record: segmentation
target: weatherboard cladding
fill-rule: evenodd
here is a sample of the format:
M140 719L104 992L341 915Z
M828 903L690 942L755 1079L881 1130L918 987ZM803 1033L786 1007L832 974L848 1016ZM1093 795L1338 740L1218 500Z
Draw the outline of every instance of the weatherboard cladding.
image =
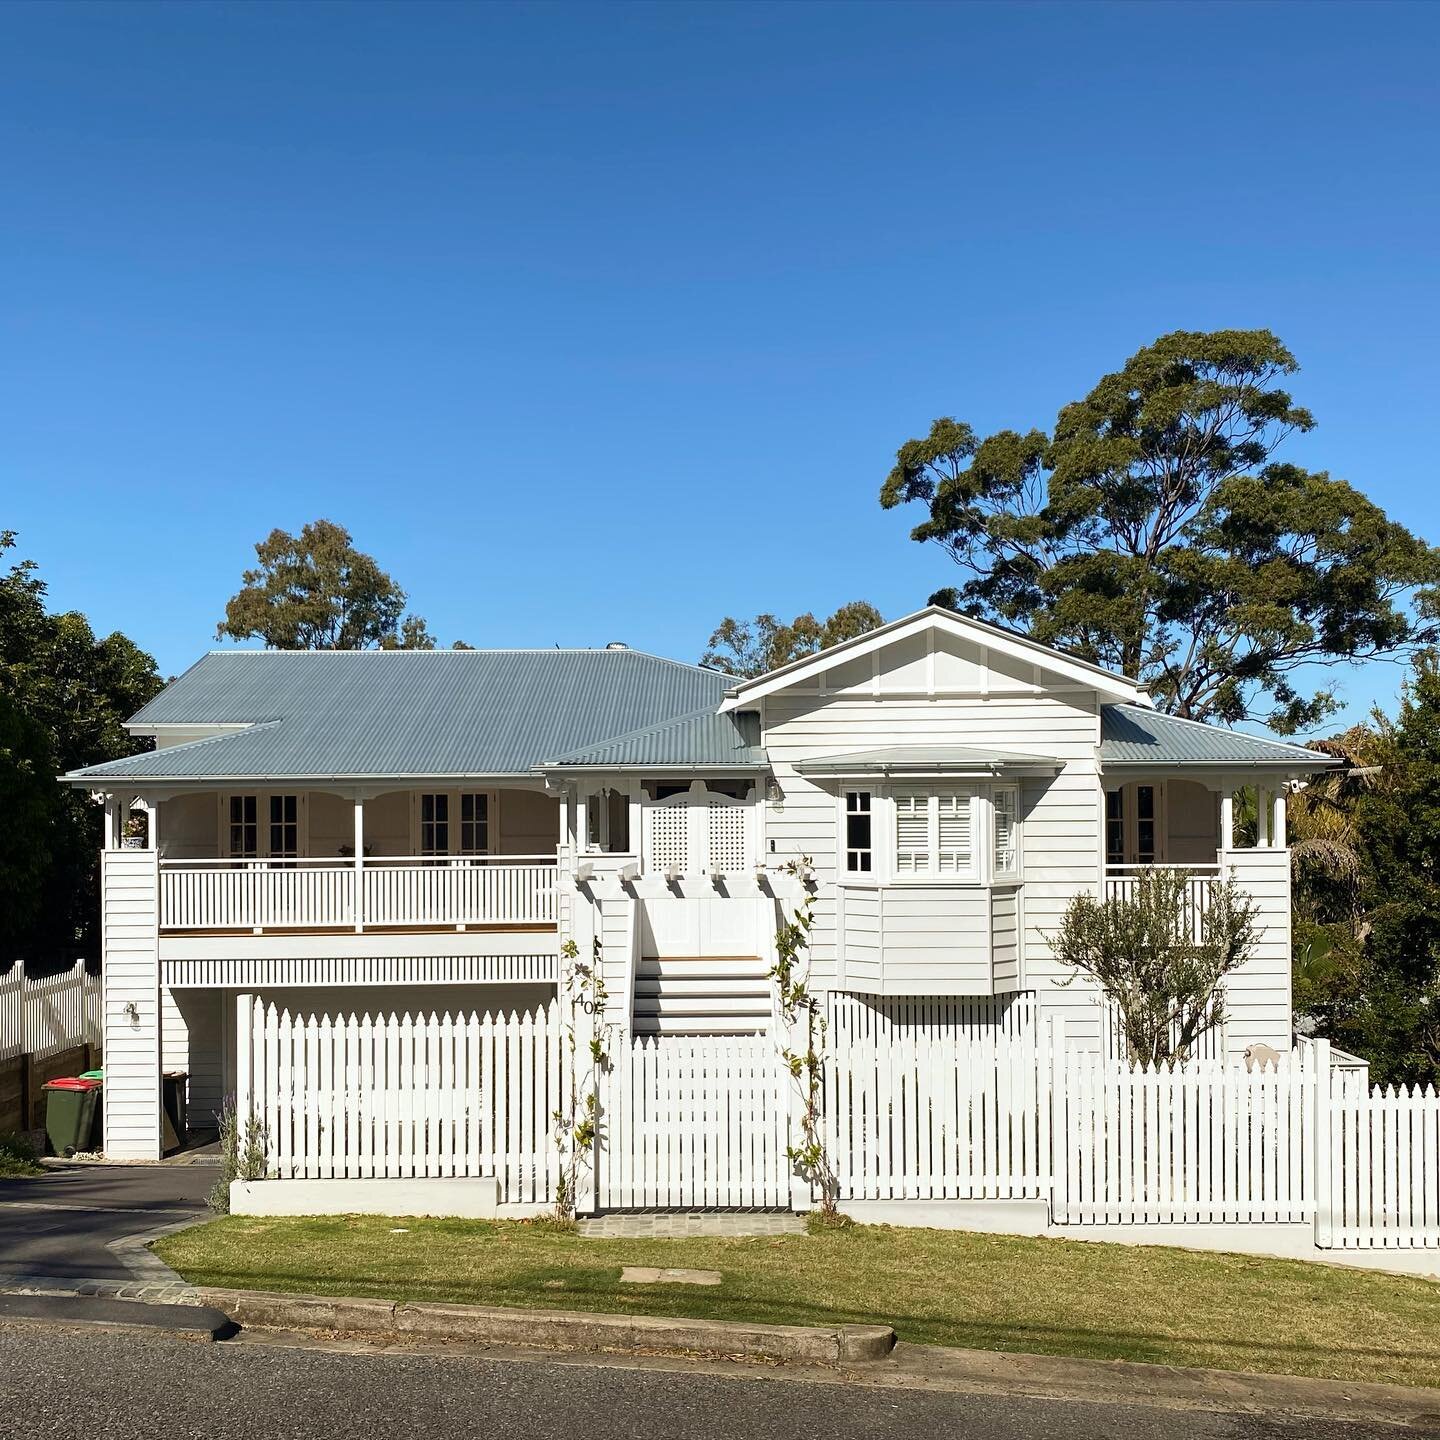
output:
M1138 764L1262 764L1325 767L1334 762L1317 751L1168 716L1145 707L1119 704L1102 708L1100 757L1103 764L1119 765Z
M201 659L132 718L133 726L250 723L252 728L76 771L76 776L149 778L503 775L526 774L547 760L717 706L732 677L634 650L595 650L383 652L215 652Z

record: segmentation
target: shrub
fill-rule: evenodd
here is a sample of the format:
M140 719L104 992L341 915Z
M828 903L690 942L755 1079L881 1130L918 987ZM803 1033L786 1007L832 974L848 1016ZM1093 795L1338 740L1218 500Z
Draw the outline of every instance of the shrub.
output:
M1132 892L1102 900L1083 894L1072 900L1051 943L1055 958L1075 972L1092 978L1118 1011L1131 1063L1155 1063L1188 1057L1199 1038L1224 1019L1222 981L1250 957L1256 940L1256 906L1230 880L1214 886L1200 924L1199 941L1192 936L1188 894L1189 872L1149 867L1137 872Z
M263 1123L252 1113L246 1116L243 1128L232 1096L223 1101L220 1120L221 1172L207 1197L207 1205L216 1214L228 1214L230 1206L230 1185L235 1180L259 1180L267 1177L268 1167L266 1153L268 1138Z
M38 1162L38 1156L34 1147L26 1137L13 1132L2 1132L0 1136L0 1177L10 1178L36 1175L44 1172Z

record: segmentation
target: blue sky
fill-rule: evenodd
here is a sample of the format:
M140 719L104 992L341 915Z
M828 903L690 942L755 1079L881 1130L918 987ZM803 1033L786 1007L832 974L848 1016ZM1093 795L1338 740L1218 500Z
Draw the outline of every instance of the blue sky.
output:
M1439 389L1437 6L1323 5L147 5L56 5L0 8L0 150L3 168L0 521L41 564L55 603L134 636L172 673L205 648L258 538L321 515L341 521L404 585L439 637L486 645L629 644L694 659L722 614L829 608L858 596L900 615L956 574L943 554L908 541L913 516L879 510L875 494L899 444L948 412L982 429L1040 424L1142 345L1172 328L1271 327L1303 363L1293 389L1321 422L1289 455L1352 480L1427 538L1440 540L1431 434ZM1342 679L1353 710L1394 695L1399 672L1382 664Z

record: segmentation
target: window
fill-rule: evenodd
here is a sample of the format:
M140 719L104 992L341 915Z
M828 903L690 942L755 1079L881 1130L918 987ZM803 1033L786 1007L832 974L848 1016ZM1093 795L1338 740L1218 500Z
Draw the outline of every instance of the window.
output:
M847 873L870 874L873 870L872 794L868 790L845 793L845 869Z
M258 852L257 796L253 795L233 795L229 797L229 820L228 835L229 855L238 858L254 858Z
M484 793L465 793L460 796L460 852L469 855L482 855L489 852L489 795Z
M1123 865L1125 856L1125 837L1124 792L1118 789L1106 792L1106 864L1113 866Z
M1152 785L1137 785L1136 790L1136 835L1135 856L1136 864L1151 865L1157 861L1157 806L1156 787Z
M443 792L421 794L420 799L420 848L422 856L447 855L450 849L449 838L449 795Z
M298 796L293 794L285 795L276 794L269 797L269 853L274 858L295 858L298 854Z
M993 793L994 833L993 840L993 868L996 876L1013 876L1020 870L1018 813L1018 791L1013 788L997 787Z
M974 873L974 793L967 791L943 791L933 793L915 790L902 790L895 793L895 876L963 878Z

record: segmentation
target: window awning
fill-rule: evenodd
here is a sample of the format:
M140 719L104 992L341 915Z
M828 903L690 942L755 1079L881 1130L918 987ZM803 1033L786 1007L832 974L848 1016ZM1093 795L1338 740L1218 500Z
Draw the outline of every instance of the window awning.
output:
M805 776L843 778L910 777L992 778L1000 776L1052 775L1060 769L1062 763L1057 757L1018 752L957 746L897 746L803 760L795 765L797 772Z

